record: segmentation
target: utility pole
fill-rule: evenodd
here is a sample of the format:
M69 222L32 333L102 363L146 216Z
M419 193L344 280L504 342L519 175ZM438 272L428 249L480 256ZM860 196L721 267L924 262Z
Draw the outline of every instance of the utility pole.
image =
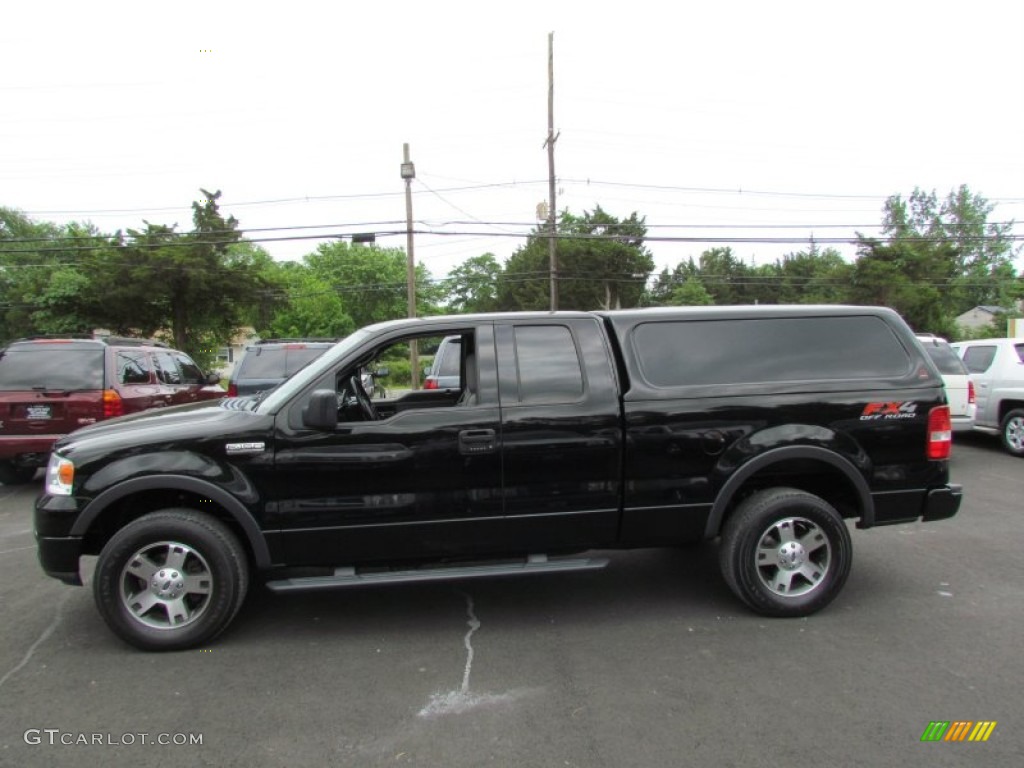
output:
M554 133L554 88L553 65L553 31L548 36L548 77L549 81L548 94L548 131L545 143L548 155L549 185L549 219L548 223L549 233L550 305L551 311L558 310L558 271L556 241L556 226L557 218L556 195L556 186L554 162L554 148L557 137Z
M414 246L411 187L411 183L415 176L415 168L410 158L409 143L403 143L403 161L401 167L401 178L405 180L405 193L407 236L407 278L408 318L416 318L416 302ZM417 342L414 338L410 343L410 355L411 385L413 390L417 390L419 386L419 371L418 348Z

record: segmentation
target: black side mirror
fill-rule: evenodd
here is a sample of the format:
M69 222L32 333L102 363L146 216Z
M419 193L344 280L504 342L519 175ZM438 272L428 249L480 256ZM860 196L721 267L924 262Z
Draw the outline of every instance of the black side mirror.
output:
M209 386L216 385L220 384L221 378L218 373L210 373L206 375L204 383L205 386Z
M332 431L336 429L338 422L338 399L335 391L327 389L313 391L307 406L303 410L303 423L306 427L326 431Z
M377 378L384 378L389 376L390 372L388 367L381 367L373 372L373 376Z

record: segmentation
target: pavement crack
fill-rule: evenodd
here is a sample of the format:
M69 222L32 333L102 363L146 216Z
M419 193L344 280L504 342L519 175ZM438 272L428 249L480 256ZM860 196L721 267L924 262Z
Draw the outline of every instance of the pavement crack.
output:
M27 665L40 645L46 641L54 632L62 619L63 610L64 606L73 593L73 591L69 590L58 600L54 617L50 625L45 628L40 636L30 647L20 662L0 678L0 689L12 677Z

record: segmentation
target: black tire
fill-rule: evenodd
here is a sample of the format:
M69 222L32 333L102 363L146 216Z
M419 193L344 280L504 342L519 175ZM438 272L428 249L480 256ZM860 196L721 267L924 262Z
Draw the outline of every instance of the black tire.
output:
M829 504L817 496L793 488L775 488L758 492L743 501L727 520L722 532L719 553L720 566L725 580L736 595L753 610L766 616L795 617L810 615L829 604L843 588L852 564L852 544L847 527L839 513Z
M1012 455L1019 457L1024 457L1024 410L1016 409L1007 413L1003 419L1000 428L1000 439L1005 450Z
M246 555L234 534L222 523L211 516L188 509L167 509L145 515L122 528L107 543L98 557L93 587L95 601L103 618L114 633L127 642L143 650L164 651L188 649L209 642L226 628L243 605L249 581Z
M26 484L33 480L37 472L38 467L31 467L17 466L9 461L0 461L0 483L10 486Z

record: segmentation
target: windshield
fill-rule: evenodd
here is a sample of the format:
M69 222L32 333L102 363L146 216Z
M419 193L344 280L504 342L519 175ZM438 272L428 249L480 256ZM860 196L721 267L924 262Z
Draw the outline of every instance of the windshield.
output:
M261 412L274 412L311 382L332 368L336 362L358 346L370 335L365 329L361 329L348 336L286 381L267 393L264 400L257 402L254 410Z

